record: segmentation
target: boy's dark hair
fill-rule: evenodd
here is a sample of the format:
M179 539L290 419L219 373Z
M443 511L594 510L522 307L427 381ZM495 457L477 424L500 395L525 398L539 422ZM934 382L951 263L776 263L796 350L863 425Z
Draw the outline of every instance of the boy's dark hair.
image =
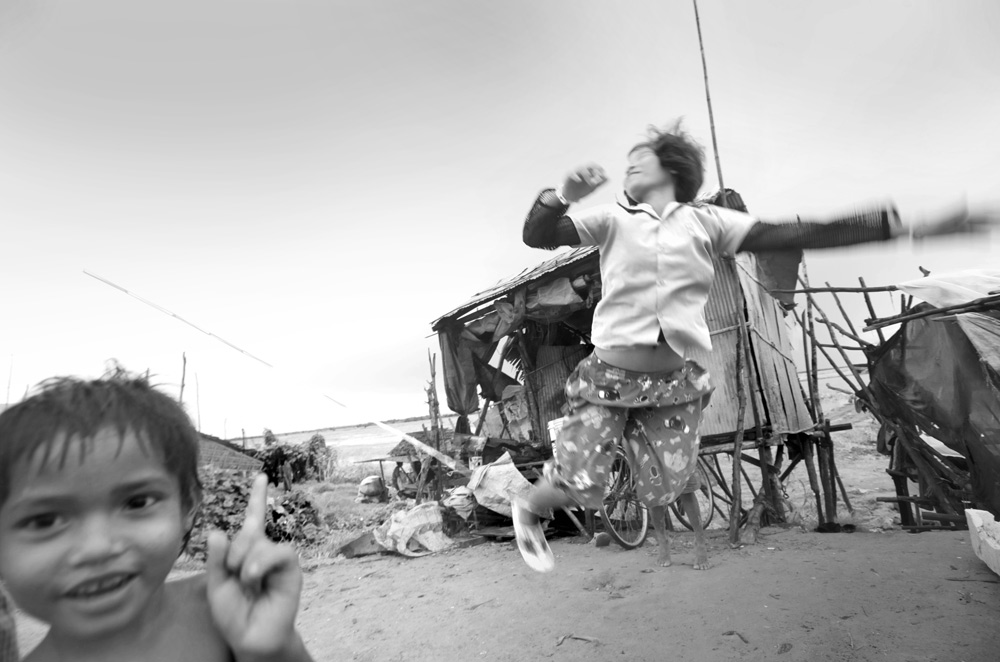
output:
M651 125L647 130L647 140L634 145L629 153L641 148L650 148L657 156L662 167L673 175L675 183L677 201L683 203L693 202L704 181L704 149L681 129L681 119L674 123L663 129Z
M182 506L185 511L200 503L202 487L198 476L199 436L181 405L171 397L155 389L146 377L132 375L117 365L101 379L87 380L70 377L53 378L42 383L39 392L0 413L0 506L9 496L11 473L18 462L41 450L43 462L49 461L54 452L59 451L58 466L62 467L73 453L82 461L95 434L102 428L110 426L117 430L122 441L127 431L131 430L145 450L159 454L168 472L178 479ZM84 442L79 444L60 443L75 436Z

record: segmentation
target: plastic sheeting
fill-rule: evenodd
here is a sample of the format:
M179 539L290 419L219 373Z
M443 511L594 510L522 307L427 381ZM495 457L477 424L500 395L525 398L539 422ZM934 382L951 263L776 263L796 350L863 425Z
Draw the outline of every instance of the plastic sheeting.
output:
M969 313L936 318L923 318L910 321L883 345L881 353L871 359L870 387L878 401L894 419L909 422L968 459L974 499L980 507L1000 516L1000 369L1000 314ZM922 303L915 311L929 307Z
M525 497L531 487L530 482L520 474L508 451L504 453L499 459L490 464L482 466L476 469L469 481L468 486L473 492L477 503L493 511L508 517L512 517L511 500L516 497Z
M397 511L385 522L373 531L373 536L378 544L388 550L412 557L422 556L449 548L456 543L443 533L443 520L438 502L427 502L405 511Z
M935 276L930 276L898 284L899 289L936 307L944 307L966 303L1000 291L1000 269L968 270Z

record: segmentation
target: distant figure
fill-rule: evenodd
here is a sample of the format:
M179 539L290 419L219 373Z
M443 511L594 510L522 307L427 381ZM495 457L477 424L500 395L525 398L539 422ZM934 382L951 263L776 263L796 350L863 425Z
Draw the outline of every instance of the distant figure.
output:
M540 527L539 514L573 503L597 510L602 505L606 480L620 439L632 462L641 500L651 508L662 565L670 565L664 508L679 497L696 535L695 570L709 567L695 492L700 421L713 389L706 369L690 358L693 350L711 350L711 339L703 313L714 278L713 258L743 252L832 247L887 240L908 232L894 207L875 208L827 222L768 223L742 212L694 202L703 182L703 150L680 130L679 123L668 130L651 129L647 138L629 151L623 193L617 202L571 212L569 208L608 180L600 165L584 165L569 173L559 190L547 189L539 194L523 225L523 242L532 247L599 246L603 292L594 314L592 333L593 353L582 361L568 378L565 389L571 411L555 443L557 461L551 459L525 502L514 503L514 521L519 549L529 566L540 571L552 570L554 558ZM996 224L995 215L971 215L964 209L912 229L909 234L920 236L984 230Z
M92 381L64 378L47 382L41 392L0 413L0 573L14 601L26 612L51 626L43 640L25 659L31 662L63 660L188 660L228 662L235 660L311 661L295 625L302 580L295 549L268 541L264 533L267 481L262 473L255 479L242 528L231 542L218 530L209 535L207 573L177 581L164 581L188 540L201 499L198 466L199 437L179 403L151 387L146 379L130 376L120 369L108 377Z
M417 470L410 472L405 469L402 462L397 462L392 474L392 483L397 492L398 496L402 498L416 498L418 475Z

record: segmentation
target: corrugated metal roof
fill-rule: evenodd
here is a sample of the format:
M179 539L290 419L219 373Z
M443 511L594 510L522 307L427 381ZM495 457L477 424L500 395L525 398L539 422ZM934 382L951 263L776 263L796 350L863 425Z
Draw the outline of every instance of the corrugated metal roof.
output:
M439 325L443 320L455 318L483 304L496 299L527 284L534 282L560 269L580 262L597 253L597 247L588 246L575 248L560 254L534 267L523 271L515 277L502 281L493 287L477 294L471 299L450 312L438 318L432 322L432 329L437 330Z

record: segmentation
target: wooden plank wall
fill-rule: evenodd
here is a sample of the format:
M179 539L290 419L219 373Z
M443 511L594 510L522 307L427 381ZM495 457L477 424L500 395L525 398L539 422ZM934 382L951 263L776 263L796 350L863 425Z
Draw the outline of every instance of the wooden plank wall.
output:
M737 270L747 303L749 333L757 366L758 376L772 429L775 434L799 432L812 427L814 423L805 403L784 315L777 301L770 296L757 280L756 260L751 254L741 254L737 259Z
M691 357L709 370L715 390L710 403L704 414L701 430L702 436L734 433L737 428L738 400L736 362L739 316L743 308L739 279L732 261L714 260L716 275L705 310L705 316L712 338L713 349L712 353L697 351ZM748 392L747 408L744 417L744 427L753 427L754 421ZM762 396L758 395L758 402Z

